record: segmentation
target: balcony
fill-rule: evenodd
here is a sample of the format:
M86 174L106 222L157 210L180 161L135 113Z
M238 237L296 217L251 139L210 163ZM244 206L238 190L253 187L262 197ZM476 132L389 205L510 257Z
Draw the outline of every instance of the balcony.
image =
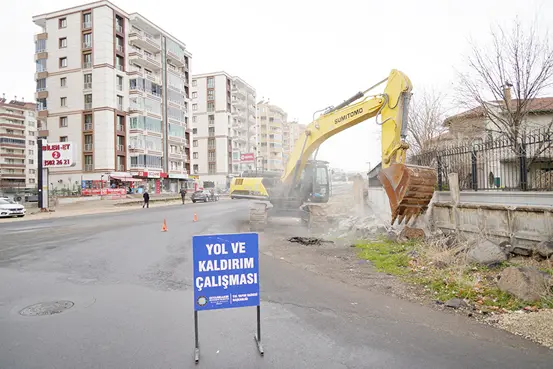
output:
M155 38L151 35L143 31L139 30L135 28L132 28L128 36L129 40L129 44L138 46L145 50L150 51L154 53L159 53L161 50L161 45L159 40Z
M84 109L87 110L91 110L92 108L92 104L91 102L89 103L85 103L84 105Z
M124 71L124 66L120 64L117 64L116 67L117 70L124 72L125 70Z
M148 73L146 72L144 73L146 78L147 79L157 84L160 84L161 86L161 79L159 75L158 74Z
M185 62L184 57L178 56L177 54L170 50L167 50L167 58L171 60L169 61L176 66L179 67L183 67L185 66Z
M121 152L125 152L125 145L119 144L117 146L117 151Z
M85 164L84 167L84 171L85 171L89 172L94 170L94 164Z
M245 100L238 98L232 100L232 105L240 107L244 107L245 109L246 105Z
M92 68L92 62L83 62L83 69L88 69Z
M23 168L23 169L27 166L23 163L0 163L0 168L14 168L18 169L19 168Z
M93 123L85 123L84 126L84 131L89 131L93 130Z
M10 173L8 172L0 171L0 176L4 179L14 179L25 178L25 174L23 173Z
M121 53L124 53L124 49L122 45L117 45L116 48L117 51Z
M117 131L121 132L125 132L124 126L121 124L117 124L116 129L117 127Z
M117 24L116 27L116 31L119 33L123 33L123 27L119 24Z
M23 159L25 158L25 154L23 153L16 153L4 152L0 152L0 157L9 158L19 158Z
M84 49L88 49L92 48L92 43L90 42L83 42L82 47Z
M117 103L117 108L119 111L123 111L123 104L119 103Z
M83 30L86 30L92 28L92 22L83 22L82 27Z
M132 48L129 53L129 60L134 63L151 70L161 70L161 64L157 57L153 55L149 55L145 54L142 50L137 50L139 49Z
M84 90L91 90L92 88L92 82L88 82L84 83Z
M117 169L117 171L122 172L126 171L125 170L125 165L121 164L118 164Z
M93 144L91 143L86 143L84 144L84 148L83 152L84 151L88 152L93 151Z
M123 85L119 85L119 83L116 87L118 91L123 91Z

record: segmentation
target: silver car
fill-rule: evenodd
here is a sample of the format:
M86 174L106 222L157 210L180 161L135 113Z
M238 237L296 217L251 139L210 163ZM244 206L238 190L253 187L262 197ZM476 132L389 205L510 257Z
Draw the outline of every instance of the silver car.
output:
M13 200L2 198L0 198L0 217L12 217L16 216L19 217L24 217L26 213L26 210L24 206L13 201Z

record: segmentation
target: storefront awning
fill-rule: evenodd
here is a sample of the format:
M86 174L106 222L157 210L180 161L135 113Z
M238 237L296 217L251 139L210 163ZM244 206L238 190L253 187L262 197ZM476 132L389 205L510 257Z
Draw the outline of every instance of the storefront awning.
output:
M123 182L140 182L144 179L134 178L130 176L110 176L111 179L114 179L119 180Z

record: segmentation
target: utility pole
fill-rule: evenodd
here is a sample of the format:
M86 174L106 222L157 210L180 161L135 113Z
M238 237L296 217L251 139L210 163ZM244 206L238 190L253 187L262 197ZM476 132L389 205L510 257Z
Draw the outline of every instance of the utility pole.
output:
M48 169L43 167L43 145L47 145L47 141L40 138L37 140L38 148L38 206L41 212L48 211L49 204L48 193Z

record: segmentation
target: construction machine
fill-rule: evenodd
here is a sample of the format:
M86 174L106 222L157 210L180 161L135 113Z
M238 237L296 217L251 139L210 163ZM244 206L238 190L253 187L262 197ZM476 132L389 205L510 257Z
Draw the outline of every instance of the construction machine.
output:
M410 147L405 141L407 129L409 103L412 93L412 84L408 77L398 70L392 70L388 77L363 92L359 92L339 105L325 109L319 117L309 124L297 141L279 181L250 172L234 178L231 183L230 192L231 197L254 199L250 209L250 225L256 229L262 229L266 222L269 214L282 215L298 215L310 225L326 224L326 213L321 205L329 201L331 180L327 162L313 159L322 143L337 133L354 126L370 118L376 118L376 123L381 126L382 168L378 177L384 188L389 199L392 217L391 224L408 222L426 211L432 198L438 175L433 168L409 165L406 164L406 152ZM387 81L383 94L370 95L366 93Z

